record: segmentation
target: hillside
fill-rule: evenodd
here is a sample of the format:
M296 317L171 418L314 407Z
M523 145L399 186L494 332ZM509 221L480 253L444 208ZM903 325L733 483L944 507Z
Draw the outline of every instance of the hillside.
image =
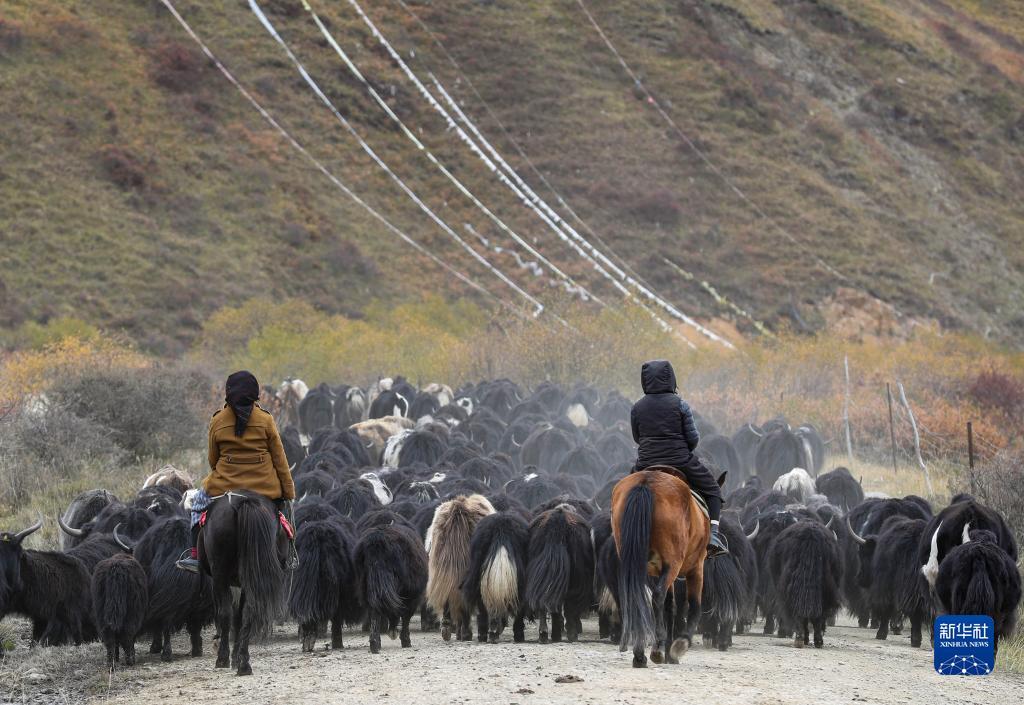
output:
M644 84L634 85L575 0L457 0L409 2L379 0L360 4L423 81L432 71L484 133L544 198L559 206L516 149L521 146L533 165L612 250L684 312L706 320L734 318L700 281L771 326L819 327L828 323L838 289L864 292L911 316L1021 344L1024 335L1024 8L1012 0L615 0L583 3ZM303 298L325 311L358 316L373 298L386 304L431 293L479 297L374 220L293 149L220 74L158 0L12 0L0 9L0 326L70 314L129 336L154 353L179 354L213 310L258 296ZM243 0L225 3L174 2L180 13L245 87L323 164L404 232L508 302L523 302L426 217L370 159L313 92ZM409 186L456 231L529 292L559 306L570 305L548 279L518 266L514 243L451 184L394 124L346 69L299 0L264 0L267 16L341 113ZM497 181L408 82L347 0L330 3L310 3L368 80L429 150L495 214L570 276L610 303L620 296ZM457 70L424 28L430 28L461 68ZM466 224L488 239L490 251L468 232ZM695 277L690 280L664 262L667 257Z

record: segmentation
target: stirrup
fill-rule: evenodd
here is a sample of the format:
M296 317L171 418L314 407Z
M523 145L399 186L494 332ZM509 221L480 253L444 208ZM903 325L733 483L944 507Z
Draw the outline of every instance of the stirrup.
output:
M707 548L707 556L710 558L725 555L729 555L730 552L727 544L720 535L717 542L712 538L709 542Z
M192 549L190 548L182 552L175 564L176 568L181 570L198 574L200 571L200 564L197 558L192 558L191 555Z

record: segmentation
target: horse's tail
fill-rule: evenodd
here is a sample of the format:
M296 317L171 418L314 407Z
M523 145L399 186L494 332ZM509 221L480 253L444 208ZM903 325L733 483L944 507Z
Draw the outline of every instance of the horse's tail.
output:
M280 609L284 586L284 572L277 550L277 537L278 527L275 515L264 506L261 501L253 498L235 496L236 508L239 583L245 599L245 619L254 637L266 636L270 633L273 622Z
M657 639L652 606L652 592L648 584L648 560L653 517L653 493L646 484L638 484L631 489L626 499L625 509L620 521L618 596L622 625L621 651L625 651L628 645L642 649Z

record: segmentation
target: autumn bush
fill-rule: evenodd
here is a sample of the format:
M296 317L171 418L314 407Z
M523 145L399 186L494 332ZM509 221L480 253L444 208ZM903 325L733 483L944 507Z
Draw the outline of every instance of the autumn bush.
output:
M1014 401L1013 384L1024 384L1024 357L973 338L952 334L921 333L913 340L851 342L834 335L802 336L786 334L748 342L731 352L706 341L691 351L676 334L658 329L644 310L556 311L542 321L491 315L468 303L448 304L436 297L392 307L370 306L361 320L323 314L306 303L254 301L218 312L205 325L193 355L219 374L246 366L268 383L295 375L314 385L319 382L368 384L381 375L404 374L415 382L441 380L453 385L505 376L528 386L547 380L566 385L587 382L634 397L639 394L639 365L644 359L667 358L676 366L682 393L720 428L727 431L781 414L794 423L813 422L838 453L841 449L843 409L846 396L844 358L850 369L849 414L854 453L880 460L891 457L886 382L894 397L895 434L901 463L914 460L912 428L899 398L897 383L902 383L919 428L924 461L966 465L966 422L973 421L977 457L984 460L1021 437L1023 418L1004 411ZM996 382L975 370L998 370Z

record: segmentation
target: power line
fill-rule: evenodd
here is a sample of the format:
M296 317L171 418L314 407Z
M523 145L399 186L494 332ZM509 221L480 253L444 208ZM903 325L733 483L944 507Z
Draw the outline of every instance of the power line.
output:
M299 153L307 159L342 192L407 244L449 272L466 285L522 317L527 318L518 308L496 296L474 280L449 264L399 229L342 182L293 137L250 93L219 60L185 20L169 0L160 0L161 2L220 72L276 131Z
M263 26L281 47L307 83L317 96L334 115L347 132L355 138L363 150L430 219L475 259L516 293L534 306L534 317L538 316L545 309L542 303L520 287L499 269L493 265L466 242L398 177L338 110L307 71L278 33L255 0L248 0L249 7ZM556 316L561 323L565 322Z
M808 249L801 241L779 225L758 205L754 202L687 136L646 87L639 77L627 63L605 33L582 0L576 0L578 5L602 40L624 70L634 82L635 86L643 93L647 101L669 125L673 130L698 156L714 174L720 178L730 189L761 218L766 221L787 239L814 259L818 265L842 281L850 281L847 277Z
M632 297L632 293L608 274L604 267L608 267L621 280L634 287L639 293L665 310L672 316L709 338L729 348L735 348L733 344L685 314L628 275L591 244L559 216L523 182L499 155L498 159L507 173L513 176L522 190L530 196L528 201L541 208L548 217L545 222L551 221L552 230L564 241L566 233L585 250L586 255L576 246L578 253L587 259L627 297ZM347 0L392 58L436 110L443 115L450 124L454 122L445 110L435 101L430 93L355 0ZM602 266L598 266L595 258L600 261ZM496 150L490 149L493 155L497 154ZM466 134L460 129L460 137ZM481 136L482 143L489 145ZM483 155L476 149L478 156Z
M575 290L580 291L585 299L590 298L603 306L603 302L574 281L571 277L546 258L513 230L483 203L456 177L435 156L426 146L404 123L362 74L354 62L342 48L306 0L302 0L303 7L307 11L325 39L338 55L351 73L363 86L382 110L396 123L403 133L451 183L496 225L522 247L558 276L564 280ZM497 173L493 165L487 164L493 173Z

